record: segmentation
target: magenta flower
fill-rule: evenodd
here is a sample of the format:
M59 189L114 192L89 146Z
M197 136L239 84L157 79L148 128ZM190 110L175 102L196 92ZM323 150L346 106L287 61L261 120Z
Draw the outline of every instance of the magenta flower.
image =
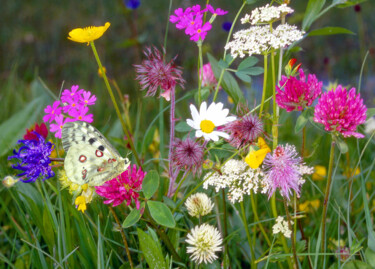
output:
M281 145L276 147L272 154L267 154L267 155L263 162L263 167L265 175L264 179L269 186L268 190L268 194L269 198L274 194L277 188L279 188L281 195L285 197L289 200L289 195L292 194L293 189L299 197L300 193L300 188L304 181L302 178L302 174L311 174L313 171L313 169L304 165L302 158L298 156L295 147L287 144L285 146Z
M160 86L162 91L160 95L169 100L169 94L172 89L173 91L175 87L178 83L183 89L185 81L182 77L182 73L181 68L174 65L174 58L169 62L165 62L161 53L155 46L153 49L153 52L151 48L146 48L144 53L147 58L146 60L143 60L141 65L134 65L136 69L137 75L136 80L138 80L141 86L141 90L148 89L146 96L154 96Z
M289 112L294 110L298 110L300 111L307 107L311 105L316 98L320 95L322 91L322 87L323 83L318 81L315 75L309 74L306 82L306 77L301 67L299 70L299 80L295 77L291 76L289 77L283 76L279 83L280 87L276 86L276 101L279 106L280 107L285 109Z
M203 163L204 150L204 146L201 145L197 142L193 140L188 137L187 139L183 141L178 139L175 140L172 147L172 156L171 154L172 167L176 167L179 170L183 169L186 170L191 170L195 174L200 171Z
M207 6L208 11L209 11L214 15L224 15L228 13L228 11L225 11L219 8L218 8L215 10L209 3Z
M212 27L212 25L208 22L206 22L202 27L202 24L196 24L194 28L194 32L193 30L190 35L191 35L190 40L197 42L200 40L204 40L208 32Z
M83 121L90 123L93 121L93 114L90 114L86 115L86 114L89 110L89 108L85 106L83 107L78 108L80 109L71 110L69 113L70 116L74 117L74 120Z
M61 138L61 133L64 123L70 120L68 119L65 121L64 122L64 117L63 115L59 115L58 117L57 115L55 119L56 123L57 124L50 124L50 132L51 132L55 133L55 137L60 138Z
M345 137L353 136L359 138L363 138L365 135L355 132L358 125L365 123L367 108L363 103L363 99L360 98L360 93L356 94L356 89L352 88L349 92L339 84L336 89L323 93L315 108L314 121L323 124L326 131L332 132L337 135L340 133Z
M44 110L44 112L47 114L43 117L43 121L46 122L50 121L51 123L55 118L55 117L60 115L61 113L62 108L60 106L59 108L60 102L61 101L55 101L52 106L50 106L48 105Z
M104 204L108 204L112 203L113 207L120 205L125 200L128 207L131 203L133 199L138 210L140 206L140 203L138 199L139 195L138 191L139 192L142 188L142 184L145 174L140 167L137 171L137 165L127 167L129 168L115 178L106 182L101 186L96 186L96 193L101 196L108 199L104 201Z
M78 85L74 85L71 87L71 91L67 89L64 90L61 97L61 101L64 103L70 103L72 102L71 99L78 99L83 91L83 89L80 89L79 91L79 87Z
M86 106L90 105L94 105L97 99L95 95L92 95L90 91L83 91L81 99L82 103Z
M263 124L261 120L255 115L248 114L234 121L227 124L224 129L230 134L229 143L233 146L239 148L246 146L256 141L259 136L263 133Z
M202 71L202 67L199 71L199 74L201 74L203 70L202 83L202 86L205 87L213 88L216 87L217 83L217 81L214 74L210 63L208 63L203 65L203 69Z

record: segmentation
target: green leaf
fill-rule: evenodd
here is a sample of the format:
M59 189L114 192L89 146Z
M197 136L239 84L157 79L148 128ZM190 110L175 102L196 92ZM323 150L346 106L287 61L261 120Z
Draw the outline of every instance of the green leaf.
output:
M369 248L367 248L365 252L365 255L367 263L373 268L375 268L375 252Z
M348 146L344 140L343 140L339 137L335 137L335 140L339 150L340 150L341 154L345 154L348 150Z
M144 141L142 145L142 151L144 154L146 150L151 143L152 143L154 135L156 128L156 126L155 126L151 127L151 128L150 132L147 133L145 137Z
M263 74L264 70L262 67L251 67L247 68L240 71L251 76L256 76L262 74Z
M247 58L241 62L238 66L238 71L242 71L242 70L253 66L259 61L258 58L251 56Z
M150 199L154 194L158 188L159 184L159 174L154 170L150 170L146 175L143 181L142 188L142 190L144 194L146 199Z
M230 97L234 100L235 104L238 104L238 102L245 102L245 99L241 90L238 84L231 74L229 72L225 71L224 72L223 79L221 85ZM212 55L208 53L207 55L213 71L217 79L219 78L222 70L218 64L218 62Z
M246 4L250 5L255 3L258 1L256 0L246 0Z
M308 110L306 110L301 113L301 114L297 119L295 127L295 133L298 133L304 128L308 121L308 112L309 114Z
M158 224L171 228L175 227L176 224L172 214L170 210L166 205L161 202L155 201L148 201L147 204L149 208L152 217Z
M225 61L221 59L220 60L218 64L220 68L221 67L223 69L225 69L229 67L229 64Z
M250 76L243 72L239 71L238 70L235 74L238 78L245 82L250 83L251 81L252 80Z
M351 261L345 264L342 268L345 269L369 269L374 268L369 265L361 261L357 260L352 260L354 261Z
M365 120L367 120L375 115L375 108L368 108L366 113L367 117L367 119Z
M205 87L201 89L201 100L206 100L208 97L210 93L210 92L209 88ZM198 103L199 94L197 89L194 95L195 102Z
M154 268L167 269L165 261L163 255L161 251L161 248L159 248L151 236L141 230L141 229L137 228L137 230L139 241L140 247L142 251L147 263L150 268Z
M180 122L176 124L175 129L175 131L180 132L186 132L191 131L192 127L189 126L186 121L180 121Z
M308 35L309 36L327 35L345 34L350 34L354 35L355 33L345 28L341 27L326 27L322 28L310 31Z
M347 1L343 1L345 2L337 6L340 8L344 8L359 4L360 3L367 1L368 0L345 0Z
M302 24L302 29L306 31L310 28L311 24L318 18L319 14L325 3L325 0L309 0L305 13L304 18Z
M144 208L145 204L143 202L140 207L140 210L134 209L132 210L128 216L127 216L122 225L123 228L128 228L132 226L137 223L141 216L141 209Z

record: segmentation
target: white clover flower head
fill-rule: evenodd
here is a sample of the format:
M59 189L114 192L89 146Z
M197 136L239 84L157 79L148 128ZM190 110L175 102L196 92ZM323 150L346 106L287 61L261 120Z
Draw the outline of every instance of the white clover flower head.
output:
M250 195L252 190L256 194L260 188L262 193L266 193L268 188L267 183L263 182L263 172L259 169L253 169L248 166L244 161L231 159L225 163L221 169L221 175L217 172L211 173L206 174L204 178L203 188L207 190L208 186L214 186L217 193L220 189L228 188L228 199L233 203L239 202L243 201L243 195Z
M210 213L213 209L214 205L209 197L204 193L197 193L188 197L188 198L185 203L185 205L188 210L189 215L199 218L200 216L204 216Z
M289 228L288 222L282 217L280 216L278 216L276 220L276 224L272 226L273 230L273 234L278 234L280 231L285 237L290 238L291 236L292 231ZM293 224L293 221L291 221L291 224Z
M294 10L286 5L287 4L283 4L279 6L271 6L268 4L265 6L257 8L252 11L251 16L246 15L244 19L246 18L247 19L243 21L249 22L253 25L255 25L259 23L267 23L275 21L281 19L282 14L289 14L294 12Z
M365 124L365 128L364 132L369 135L371 135L375 130L375 118L373 117L372 117L366 121Z
M211 263L219 257L214 253L222 250L221 243L222 245L222 237L219 231L214 227L208 224L202 224L202 225L194 227L187 236L186 243L188 243L190 246L187 247L187 253L191 253L190 258L197 263L200 264L203 262L206 264Z
M228 139L229 135L226 133L221 131L217 131L216 127L224 125L237 119L235 116L228 116L230 110L226 109L223 109L223 105L221 102L217 103L213 102L207 109L207 102L202 102L200 107L199 112L195 106L191 104L190 108L192 116L192 119L187 119L187 124L196 130L195 137L201 137L203 136L205 140L209 140L218 141L220 136Z

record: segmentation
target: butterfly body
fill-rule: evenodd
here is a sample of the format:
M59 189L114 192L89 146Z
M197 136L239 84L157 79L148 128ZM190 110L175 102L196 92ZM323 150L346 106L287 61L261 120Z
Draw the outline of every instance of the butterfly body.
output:
M68 122L64 124L62 131L62 144L64 149L67 153L64 163L64 166L68 179L79 185L87 184L90 186L100 186L110 179L114 178L126 170L130 163L127 158L122 158L116 149L112 147L108 141L96 128L85 122L79 121L74 122Z

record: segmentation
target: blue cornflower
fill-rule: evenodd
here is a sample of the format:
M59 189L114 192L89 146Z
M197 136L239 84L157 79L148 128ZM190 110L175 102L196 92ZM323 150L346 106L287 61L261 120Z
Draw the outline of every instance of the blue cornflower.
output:
M227 32L229 32L232 26L232 22L228 21L226 21L222 23L222 29Z
M21 162L11 166L16 169L23 171L23 173L19 174L21 181L25 182L35 182L41 175L43 180L47 179L55 175L50 166L51 161L49 157L54 148L54 144L45 140L39 133L33 132L37 135L37 139L27 140L19 140L17 144L24 144L19 148L18 153L15 149L13 152L14 155L8 157L8 160L15 158L20 159Z
M138 8L139 7L141 3L140 4L140 0L124 0L125 6L130 9L134 9L133 10Z

